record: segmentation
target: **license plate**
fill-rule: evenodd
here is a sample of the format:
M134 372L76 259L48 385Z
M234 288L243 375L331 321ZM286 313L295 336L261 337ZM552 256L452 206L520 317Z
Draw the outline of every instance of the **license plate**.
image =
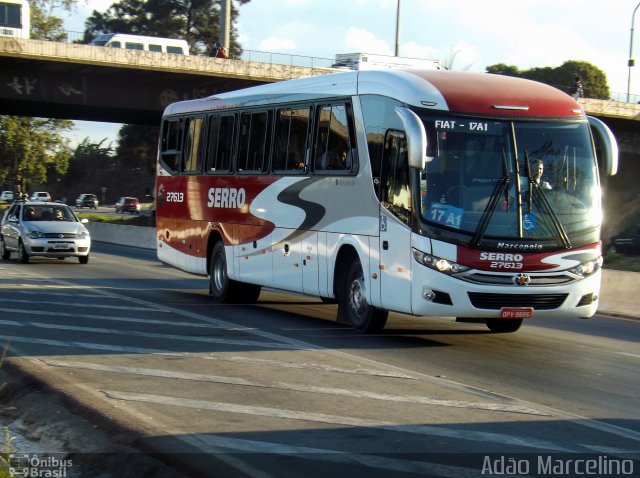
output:
M505 319L530 319L533 315L534 309L531 307L524 307L522 308L502 308L500 311L500 318Z
M69 248L69 246L65 245L56 245L55 244L54 249L59 250L68 250Z

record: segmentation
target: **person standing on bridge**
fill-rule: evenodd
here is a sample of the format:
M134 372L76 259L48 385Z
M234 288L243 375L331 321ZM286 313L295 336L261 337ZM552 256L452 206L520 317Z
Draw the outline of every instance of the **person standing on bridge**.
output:
M581 77L578 75L576 75L574 83L574 89L573 98L577 100L584 97L584 92L583 83Z
M210 56L212 57L219 58L228 59L228 56L223 45L219 42L215 42Z

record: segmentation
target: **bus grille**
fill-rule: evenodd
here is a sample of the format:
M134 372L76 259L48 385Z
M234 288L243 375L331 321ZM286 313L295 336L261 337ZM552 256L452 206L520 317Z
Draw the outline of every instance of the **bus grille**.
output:
M476 293L470 292L468 295L473 306L479 309L500 309L504 307L532 307L539 310L546 310L555 309L561 306L565 300L568 294L504 294Z
M505 285L514 285L514 275L510 274L501 275L493 274L474 273L469 275L461 276L460 278L469 282L480 284ZM565 274L551 275L535 275L531 274L530 279L529 286L546 286L564 284L575 281L575 279L570 276Z

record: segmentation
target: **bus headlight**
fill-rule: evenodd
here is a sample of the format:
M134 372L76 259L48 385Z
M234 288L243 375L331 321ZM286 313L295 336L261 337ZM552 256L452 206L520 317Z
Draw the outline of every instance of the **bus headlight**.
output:
M569 273L570 272L581 277L586 277L591 275L599 270L603 263L603 259L601 255L597 259L581 263L580 265L573 268L569 269Z
M414 259L421 264L425 266L443 273L451 275L468 270L470 268L454 262L429 254L425 253L414 248L413 253Z

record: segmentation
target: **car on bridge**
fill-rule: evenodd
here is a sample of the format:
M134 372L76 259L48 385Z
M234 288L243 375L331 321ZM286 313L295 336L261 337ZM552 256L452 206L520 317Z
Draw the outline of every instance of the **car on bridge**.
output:
M77 257L81 264L88 264L91 245L91 240L89 232L85 226L86 219L80 220L68 206L59 203L45 202L34 202L16 201L5 213L0 224L0 257L4 260L9 260L12 253L17 253L20 262L24 264L28 263L31 257L36 256L61 259L68 257Z

